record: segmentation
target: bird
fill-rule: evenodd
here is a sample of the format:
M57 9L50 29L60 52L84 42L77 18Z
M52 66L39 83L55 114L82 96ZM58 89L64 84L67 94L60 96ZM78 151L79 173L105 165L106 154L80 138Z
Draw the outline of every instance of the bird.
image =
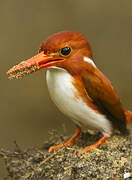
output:
M93 57L92 52L90 45L88 41L84 35L78 32L70 31L61 31L63 32L58 32L50 36L40 44L39 50L38 54L12 67L7 73L9 79L17 79L32 73L41 69L46 69L46 79L49 92L51 98L60 111L72 120L76 125L76 130L74 135L70 139L63 143L49 148L49 152L56 150L65 146L70 146L74 144L76 139L80 134L83 128L99 131L103 135L97 142L82 149L79 150L82 152L87 152L94 148L98 148L100 145L104 144L106 140L110 138L115 130L119 130L120 134L126 135L128 131L126 127L128 123L132 123L132 112L126 109L123 105L115 89L110 81L99 69L96 65Z

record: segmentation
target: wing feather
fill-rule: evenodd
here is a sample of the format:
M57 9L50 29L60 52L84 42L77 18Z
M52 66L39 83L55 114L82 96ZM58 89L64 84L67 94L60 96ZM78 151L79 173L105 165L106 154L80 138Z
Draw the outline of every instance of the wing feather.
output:
M94 70L90 71L87 68L85 72L86 73L83 73L82 77L84 85L85 88L88 94L92 99L94 104L98 107L101 112L106 115L109 120L111 120L113 124L116 128L122 132L126 132L126 118L123 106L118 95L113 87L111 83L98 68L94 68Z

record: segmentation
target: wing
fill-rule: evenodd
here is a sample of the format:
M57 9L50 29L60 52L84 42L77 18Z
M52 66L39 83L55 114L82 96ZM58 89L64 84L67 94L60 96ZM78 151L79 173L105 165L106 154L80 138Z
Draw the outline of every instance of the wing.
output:
M124 133L125 131L126 133L126 117L124 111L124 109L122 105L119 97L112 85L110 81L103 75L99 69L95 67L92 71L89 71L87 68L84 74L83 72L82 78L83 80L84 86L88 94L92 99L94 104L98 107L101 112L106 115L108 119L112 121L113 125L119 130Z

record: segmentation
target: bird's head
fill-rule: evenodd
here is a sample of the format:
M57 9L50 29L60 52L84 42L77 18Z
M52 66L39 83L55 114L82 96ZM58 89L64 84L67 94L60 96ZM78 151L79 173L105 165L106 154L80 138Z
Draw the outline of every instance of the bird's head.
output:
M67 31L63 31L65 32L60 32L52 35L42 42L39 49L39 53L35 56L25 61L23 61L9 70L7 73L8 74L10 79L18 78L44 68L49 67L57 67L62 68L66 70L72 74L76 73L80 73L80 72L85 66L86 61L89 61L89 64L93 62L92 54L90 46L86 38L81 34L77 32Z

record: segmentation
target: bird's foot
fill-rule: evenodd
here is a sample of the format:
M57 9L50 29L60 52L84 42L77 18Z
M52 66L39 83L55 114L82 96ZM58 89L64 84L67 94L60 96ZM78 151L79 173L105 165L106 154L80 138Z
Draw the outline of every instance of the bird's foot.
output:
M74 144L76 138L80 135L81 131L81 128L79 127L77 127L75 134L66 142L55 146L51 146L48 151L49 152L54 151L52 150L61 149L59 148L70 146Z
M78 150L81 152L87 152L94 148L98 148L99 146L104 144L105 143L105 139L106 140L110 137L106 136L104 136L98 140L95 144L88 146L86 148Z

